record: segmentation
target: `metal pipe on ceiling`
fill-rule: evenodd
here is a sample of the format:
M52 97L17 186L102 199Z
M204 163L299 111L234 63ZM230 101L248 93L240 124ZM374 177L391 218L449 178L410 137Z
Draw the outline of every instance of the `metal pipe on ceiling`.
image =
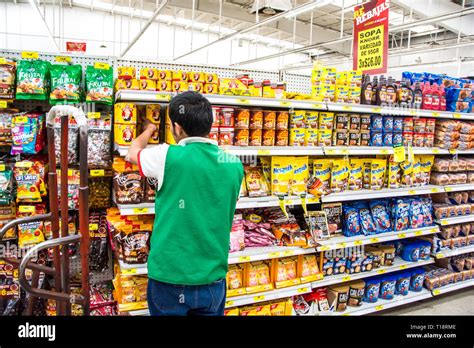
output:
M159 6L156 9L152 15L148 20L143 27L132 40L119 56L119 58L122 58L131 48L139 39L142 35L154 21L158 15L164 8L167 4L169 0L163 0Z
M183 58L189 55L205 49L218 43L232 38L237 36L251 31L263 26L293 15L296 14L300 14L311 10L317 7L325 5L332 2L327 0L314 0L309 2L294 8L294 9L286 11L265 19L246 28L224 36L208 44L202 46L177 57L174 58L174 60L178 60Z
M58 52L60 52L60 50L59 46L55 40L53 35L40 10L35 0L29 0L29 2L32 7L36 13L38 17L40 17L41 20L43 24L47 31L48 35L53 42Z
M325 46L342 43L353 40L353 35L346 37L314 44L306 46L269 55L245 61L238 62L233 64L233 66L244 65L262 61L270 59L276 58L282 55L286 55L304 52L313 49L319 48ZM408 23L396 26L389 27L389 32L393 33L411 28L415 26L423 25L454 18L465 16L474 13L474 8L466 9L450 13L424 19L416 22Z

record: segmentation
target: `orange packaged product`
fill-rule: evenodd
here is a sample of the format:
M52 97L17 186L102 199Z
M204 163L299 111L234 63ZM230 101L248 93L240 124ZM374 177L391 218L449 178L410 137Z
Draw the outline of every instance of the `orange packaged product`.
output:
M247 293L257 292L274 289L273 288L271 280L270 267L269 262L263 261L259 261L255 262L250 262L246 264L245 277L244 284L246 288Z
M288 130L277 130L276 132L276 136L275 145L278 146L288 146Z
M236 130L237 129L249 129L250 113L249 109L235 109L234 117L235 121L234 121Z
M276 116L276 130L288 130L289 117L289 113L285 111L279 111Z
M168 70L158 70L157 77L158 75L158 80L168 80L168 81L172 80L172 71Z
M219 130L219 142L218 142L220 146L231 145L233 145L234 133L234 128L232 127L220 127Z
M214 140L218 142L219 138L219 131L218 127L212 127L210 132L209 134L209 138L212 140Z
M156 90L162 92L166 91L167 92L171 92L172 90L172 82L169 80L160 80L156 81Z
M263 114L263 129L274 130L276 127L276 112L274 111L264 111Z
M274 146L275 142L275 130L271 129L264 129L262 135L262 145L265 146Z
M249 140L249 145L252 146L261 146L262 144L262 129L250 129Z
M250 114L250 119L249 128L252 129L262 129L263 127L263 111L259 110L252 110Z
M248 146L249 142L249 130L247 129L236 129L235 132L235 136L234 145L237 146Z

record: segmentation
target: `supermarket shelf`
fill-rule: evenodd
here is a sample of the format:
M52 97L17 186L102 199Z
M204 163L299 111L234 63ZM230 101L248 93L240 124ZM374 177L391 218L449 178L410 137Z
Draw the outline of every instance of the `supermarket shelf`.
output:
M339 236L322 241L318 241L319 246L315 249L318 251L323 251L339 249L350 247L372 244L389 241L402 239L425 235L431 234L439 232L439 226L433 226L417 229L413 229L401 231L389 232L366 236L362 235L351 237Z
M227 105L250 106L281 108L291 108L313 110L327 110L327 106L324 102L320 102L307 100L293 100L285 99L267 98L253 97L241 96L219 95L204 95L209 100L211 104L218 105Z
M426 186L406 188L394 189L389 189L387 188L379 190L367 190L347 191L336 193L329 194L320 198L323 203L330 202L337 202L357 200L370 199L381 198L398 197L416 195L424 195L433 193L444 192L444 188L442 186L432 185L426 185Z
M474 245L469 245L469 246L452 249L440 251L434 255L436 259L440 259L453 256L474 252Z
M454 291L474 286L474 279L470 279L472 280L467 280L458 282L448 285L432 290L432 296L436 296Z
M256 303L266 301L289 297L303 294L312 292L311 283L305 283L294 286L271 290L269 291L263 292L232 297L227 297L225 305L226 308Z
M474 190L474 184L459 184L457 185L448 185L444 186L445 192L465 191L467 191Z
M368 314L376 312L395 307L401 306L406 304L423 300L432 297L432 293L424 288L419 292L409 292L406 296L398 295L394 296L394 299L390 300L378 299L378 301L374 303L368 303L364 302L360 307L349 307L343 312L332 312L324 315L330 315L343 316L354 315L356 316Z
M139 204L117 204L118 209L119 208L121 216L122 215L139 215L154 214L155 212L155 204L153 203L141 203Z
M115 101L125 101L146 102L167 102L177 93L169 92L148 91L142 90L118 90L115 95Z
M473 222L474 220L474 214L469 214L471 215L468 215L453 217L436 220L435 221L436 223L441 225L443 226L457 224L468 222Z
M375 105L354 104L336 103L332 103L328 102L327 107L328 111L337 112L353 112L362 113L375 114L379 114L383 112L383 108L379 106Z
M148 309L143 309L139 310L129 311L128 314L132 316L149 316L150 314Z
M116 151L118 152L120 156L126 156L128 152L129 148L129 146L125 146L119 145L114 143L114 151ZM158 146L158 144L151 144L147 145L147 148L150 148Z
M322 279L314 282L312 282L312 288L317 288L330 285L342 283L359 279L367 278L372 276L376 276L382 274L390 273L402 270L416 267L423 266L434 263L434 259L430 258L429 260L421 260L417 262L411 262L405 261L398 257L396 257L392 266L383 266L368 272L364 272L353 274L344 274L332 276L326 276Z
M275 196L268 196L264 197L256 197L252 198L248 197L243 197L238 200L237 204L236 209L250 208L265 207L275 207L280 206L280 199ZM290 196L284 198L285 205L301 205L301 198L296 196ZM306 203L309 204L319 203L319 199L310 195L306 199Z
M238 252L230 253L228 263L232 264L244 262L263 260L296 255L316 253L316 249L312 248L292 247L270 246L268 247L250 247Z
M119 264L121 273L121 275L146 275L148 270L147 265L148 264L126 264L119 260Z
M313 156L320 155L324 155L323 149L320 147L314 147L310 146L300 147L280 146L264 147L248 147L230 146L226 146L221 149L231 154L239 156L272 156L287 155L291 156L304 155L309 155Z

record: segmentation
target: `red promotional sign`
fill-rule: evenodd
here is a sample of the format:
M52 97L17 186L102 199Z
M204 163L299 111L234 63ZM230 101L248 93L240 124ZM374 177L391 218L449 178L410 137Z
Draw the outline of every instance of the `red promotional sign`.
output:
M370 1L354 7L354 28L353 51L353 70L360 70L364 73L373 74L387 73L388 57L388 32L389 6L390 0L370 0Z
M66 46L67 52L81 52L85 53L86 51L86 43L84 42L66 42Z

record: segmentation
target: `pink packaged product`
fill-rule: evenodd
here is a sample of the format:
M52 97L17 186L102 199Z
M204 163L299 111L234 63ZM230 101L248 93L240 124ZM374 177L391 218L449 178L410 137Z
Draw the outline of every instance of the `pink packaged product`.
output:
M242 250L245 248L245 244L244 239L245 241L244 225L243 221L242 216L241 214L235 214L234 219L232 227L230 234L230 247L229 251L234 252Z

